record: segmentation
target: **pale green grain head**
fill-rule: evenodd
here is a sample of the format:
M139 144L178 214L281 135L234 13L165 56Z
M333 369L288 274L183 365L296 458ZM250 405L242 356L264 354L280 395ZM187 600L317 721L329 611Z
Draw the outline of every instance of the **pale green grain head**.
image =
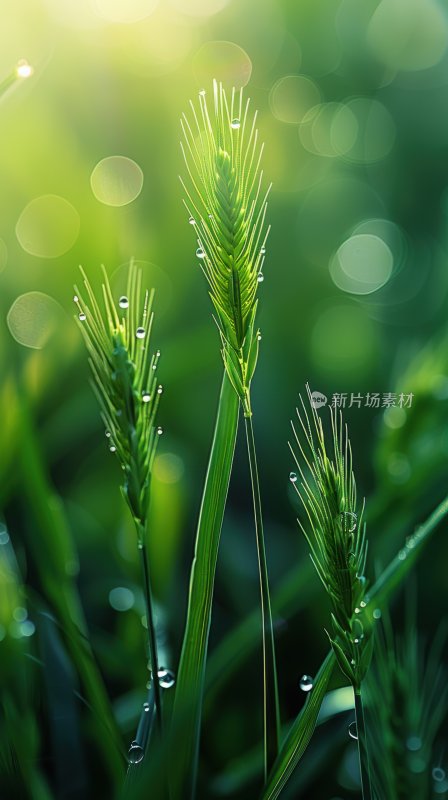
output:
M156 414L162 387L158 386L156 370L160 352L151 353L150 338L153 320L152 304L154 292L142 291L142 273L132 261L129 270L126 295L114 299L106 272L103 267L104 280L102 288L102 299L98 300L83 270L84 285L83 293L75 286L75 302L78 308L78 321L88 350L94 389L99 402L109 449L119 460L124 476L122 490L136 523L143 526L147 514L151 471L158 438L162 429L156 426Z
M266 223L267 199L270 187L265 188L261 163L263 150L257 127L257 112L252 112L249 99L243 99L243 89L227 94L222 85L214 81L212 101L208 102L206 92L200 91L197 104L190 102L190 115L183 115L181 123L183 137L181 145L185 160L187 175L181 179L185 194L184 200L197 241L196 255L207 280L221 337L223 359L228 376L240 398L246 415L251 415L249 390L258 355L259 332L255 328L258 288L263 279L263 266L269 229Z

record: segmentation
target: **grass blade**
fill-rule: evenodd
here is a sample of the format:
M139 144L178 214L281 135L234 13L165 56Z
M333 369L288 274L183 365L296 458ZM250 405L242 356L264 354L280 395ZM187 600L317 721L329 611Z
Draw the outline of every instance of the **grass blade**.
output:
M279 741L279 713L275 649L267 566L263 530L260 493L255 445L252 422L252 417L245 417L245 423L252 488L259 570L261 601L263 659L263 663L264 743L264 778L266 782L268 772L274 763L278 753Z
M265 788L260 800L276 800L285 786L306 749L314 731L321 706L336 660L332 649L325 659L316 677L313 688L302 710L293 724L270 774Z
M369 593L369 607L373 609L384 604L394 589L400 585L420 556L424 547L437 527L448 513L448 497L446 497L432 513L428 518L406 541L405 547L401 549L397 555L383 571Z
M176 690L173 722L181 718L184 731L183 745L177 753L177 771L173 779L173 796L184 799L193 795L196 779L203 694L216 565L220 538L237 434L239 400L225 373L224 373L214 434L205 482L196 535L195 552L191 571L188 609Z

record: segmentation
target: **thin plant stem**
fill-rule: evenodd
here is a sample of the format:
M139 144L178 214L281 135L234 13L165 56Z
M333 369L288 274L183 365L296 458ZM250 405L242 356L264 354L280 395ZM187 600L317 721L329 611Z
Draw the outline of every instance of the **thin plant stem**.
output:
M156 633L153 610L154 604L151 586L146 544L144 539L145 531L139 528L139 542L138 546L141 557L143 580L143 585L145 600L148 638L149 652L154 693L157 725L160 735L162 734L163 725L162 710L162 701L159 680L159 668Z
M372 800L372 794L368 753L366 729L363 705L361 693L361 688L354 689L355 705L356 725L357 731L358 747L361 782L362 794L363 800Z
M278 753L279 742L278 725L278 697L274 638L272 620L267 566L264 539L260 491L255 443L251 416L245 416L245 425L248 455L251 479L259 570L262 622L263 668L264 733L264 774L265 782Z

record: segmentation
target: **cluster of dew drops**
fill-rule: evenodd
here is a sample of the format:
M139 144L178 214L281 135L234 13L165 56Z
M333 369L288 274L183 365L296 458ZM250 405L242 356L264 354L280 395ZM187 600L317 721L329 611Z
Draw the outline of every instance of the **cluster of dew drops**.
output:
M79 310L78 318L82 322L86 321L86 314L80 305L79 297L75 293L73 300ZM125 295L121 295L118 302L119 307L124 310L129 309L129 298ZM135 335L137 339L143 340L146 335L146 331L143 326L139 326L136 330ZM148 390L143 390L142 395L142 402L146 404L151 401L151 395ZM157 350L154 359L151 369L156 370L161 354L160 350ZM113 453L116 452L116 446L112 441L108 449ZM156 432L159 436L163 434L163 430L161 426L157 426ZM160 395L163 393L163 386L160 384L157 389L157 394ZM110 439L111 435L110 431L105 431L106 438Z

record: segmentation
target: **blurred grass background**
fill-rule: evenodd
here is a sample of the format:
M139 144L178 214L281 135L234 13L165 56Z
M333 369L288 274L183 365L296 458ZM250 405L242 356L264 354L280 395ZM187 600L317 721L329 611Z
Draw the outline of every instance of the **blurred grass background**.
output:
M360 492L366 495L372 575L446 492L448 445L447 265L448 155L448 7L439 0L174 0L22 0L11 5L3 0L1 8L0 80L24 57L34 68L33 76L16 82L0 101L0 321L1 499L5 524L1 566L3 676L6 682L2 737L10 741L21 699L27 763L36 765L37 797L43 775L63 797L107 796L98 736L82 700L82 669L70 650L69 620L85 625L125 742L132 738L145 681L142 622L143 608L134 533L116 488L118 467L106 446L73 313L72 288L82 263L94 283L104 262L118 294L131 255L144 265L147 282L156 287L154 345L161 349L160 375L165 389L159 418L164 430L155 464L150 551L158 604L158 621L166 666L176 669L183 629L192 545L221 375L218 339L195 253L194 235L181 202L179 119L190 98L217 78L229 86L245 86L258 110L266 177L273 182L269 213L272 224L261 291L262 348L253 392L272 584L280 591L292 569L301 570L286 610L278 613L280 692L284 719L290 719L302 705L299 676L317 669L326 647L327 608L297 529L289 483L288 424L306 380L323 394L414 393L410 410L355 407L347 410ZM210 702L203 744L202 796L249 797L250 789L230 790L216 778L229 762L254 747L261 731L259 653L255 650ZM243 443L238 447L221 549L211 643L212 649L258 602L258 583L247 468ZM430 638L446 610L446 542L441 531L419 568L419 623ZM313 797L350 796L358 789L337 766L349 744L343 736L331 755L335 765L313 785ZM54 707L66 715L73 740L58 756ZM68 768L67 749L77 754L62 795L60 757Z

